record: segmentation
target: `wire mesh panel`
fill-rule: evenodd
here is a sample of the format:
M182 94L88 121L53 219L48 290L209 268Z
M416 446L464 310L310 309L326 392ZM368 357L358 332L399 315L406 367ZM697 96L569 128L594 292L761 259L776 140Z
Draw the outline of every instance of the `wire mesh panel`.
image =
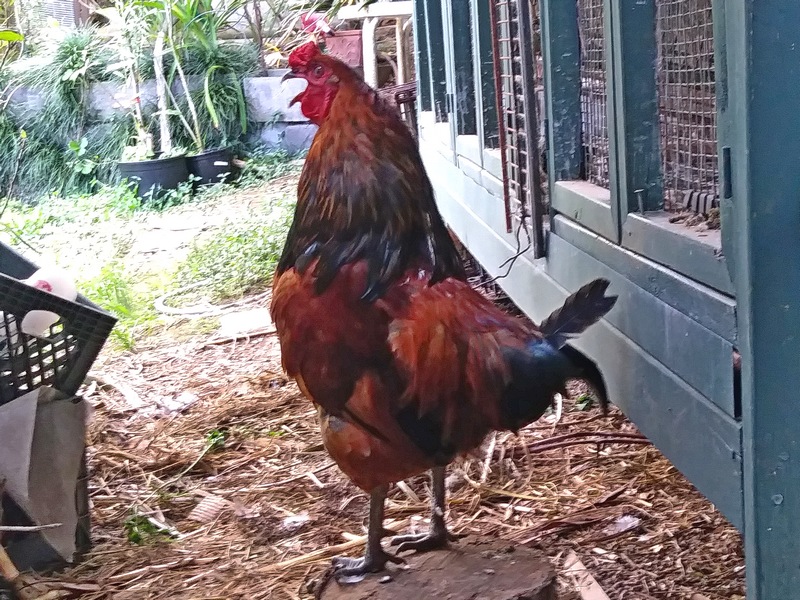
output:
M496 91L498 108L500 146L503 169L508 224L527 237L537 257L543 255L543 241L542 222L545 210L541 190L541 158L537 149L540 126L535 106L537 77L535 38L532 28L539 18L531 18L538 5L527 0L494 0L492 8L492 28Z
M717 203L718 181L713 33L711 0L657 0L658 80L663 174L665 194L665 209L674 211L692 208L696 212L706 212Z
M584 159L584 177L587 181L606 188L609 186L609 151L607 117L607 87L604 30L604 0L577 0L580 47L580 73L582 85L581 100L582 128Z

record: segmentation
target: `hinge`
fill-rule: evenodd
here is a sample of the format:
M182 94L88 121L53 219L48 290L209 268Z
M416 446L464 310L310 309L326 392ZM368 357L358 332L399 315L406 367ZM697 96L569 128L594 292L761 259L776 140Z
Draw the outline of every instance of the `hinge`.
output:
M732 198L732 183L731 179L732 175L731 154L731 148L725 145L722 149L722 198L728 200Z
M446 109L447 113L455 113L455 106L454 95L448 92L445 97Z

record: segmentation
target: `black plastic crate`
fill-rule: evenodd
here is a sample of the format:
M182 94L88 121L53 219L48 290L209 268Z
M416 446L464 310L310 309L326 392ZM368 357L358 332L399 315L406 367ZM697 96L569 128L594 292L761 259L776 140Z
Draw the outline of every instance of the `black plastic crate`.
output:
M6 403L44 385L52 387L69 396L76 393L107 339L117 319L81 296L74 302L67 301L18 281L31 275L38 268L5 245L0 244L0 310L4 314L0 320L0 337L5 339L5 346L0 353L0 404ZM25 315L32 310L46 310L57 314L60 318L43 337L29 336L18 331L18 327Z
M4 314L0 320L0 338L5 338L5 348L0 351L0 405L45 385L55 388L68 397L75 395L115 325L117 319L81 295L72 303L32 287L19 281L32 275L39 267L0 242L0 310ZM5 535L3 542L13 559L22 569L49 570L60 567L56 556L38 539L38 534ZM76 487L75 499L79 518L76 534L77 559L91 548L89 510L88 475L85 453ZM59 315L59 319L44 337L39 338L23 334L16 328L30 310L47 310ZM0 495L4 524L23 525L31 524L9 497Z

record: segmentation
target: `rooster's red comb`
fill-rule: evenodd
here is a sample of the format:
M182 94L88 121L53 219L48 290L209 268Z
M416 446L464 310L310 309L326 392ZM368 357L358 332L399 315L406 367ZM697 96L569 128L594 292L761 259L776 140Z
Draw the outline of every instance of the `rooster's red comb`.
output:
M321 54L320 50L315 41L309 41L299 46L292 51L288 57L288 61L290 68L294 68L304 66L315 57Z

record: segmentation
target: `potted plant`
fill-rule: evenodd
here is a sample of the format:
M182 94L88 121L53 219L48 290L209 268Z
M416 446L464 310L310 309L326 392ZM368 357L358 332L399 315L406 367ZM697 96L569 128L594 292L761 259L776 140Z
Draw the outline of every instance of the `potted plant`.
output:
M222 129L218 100L221 94L214 94L215 89L224 82L224 98L234 100L240 132L244 134L247 130L247 109L241 82L237 73L226 65L219 41L218 34L234 13L244 7L246 0L234 0L215 10L211 0L165 0L166 11L172 14L177 35L173 35L172 24L169 30L169 39L173 53L174 65L183 89L188 109L192 118L191 136L195 147L187 158L189 171L194 177L197 184L204 185L235 180L239 173L234 154L224 134L211 148L206 144L214 135L204 137L200 131L196 103L186 77L177 49L182 48L186 53L193 52L201 57L203 86L202 93L202 102L216 134Z
M127 85L133 96L130 102L130 109L135 129L133 143L125 147L118 165L121 178L137 182L137 196L158 198L167 191L175 190L190 178L184 150L173 148L167 120L168 104L162 66L165 29L159 15L147 4L128 3L118 0L114 8L98 9L109 21L109 31L118 47L122 62L109 67L124 75ZM155 30L154 65L157 78L156 85L160 125L160 149L157 153L154 148L153 137L145 125L141 101L142 91L142 79L140 68L143 51L153 37Z

